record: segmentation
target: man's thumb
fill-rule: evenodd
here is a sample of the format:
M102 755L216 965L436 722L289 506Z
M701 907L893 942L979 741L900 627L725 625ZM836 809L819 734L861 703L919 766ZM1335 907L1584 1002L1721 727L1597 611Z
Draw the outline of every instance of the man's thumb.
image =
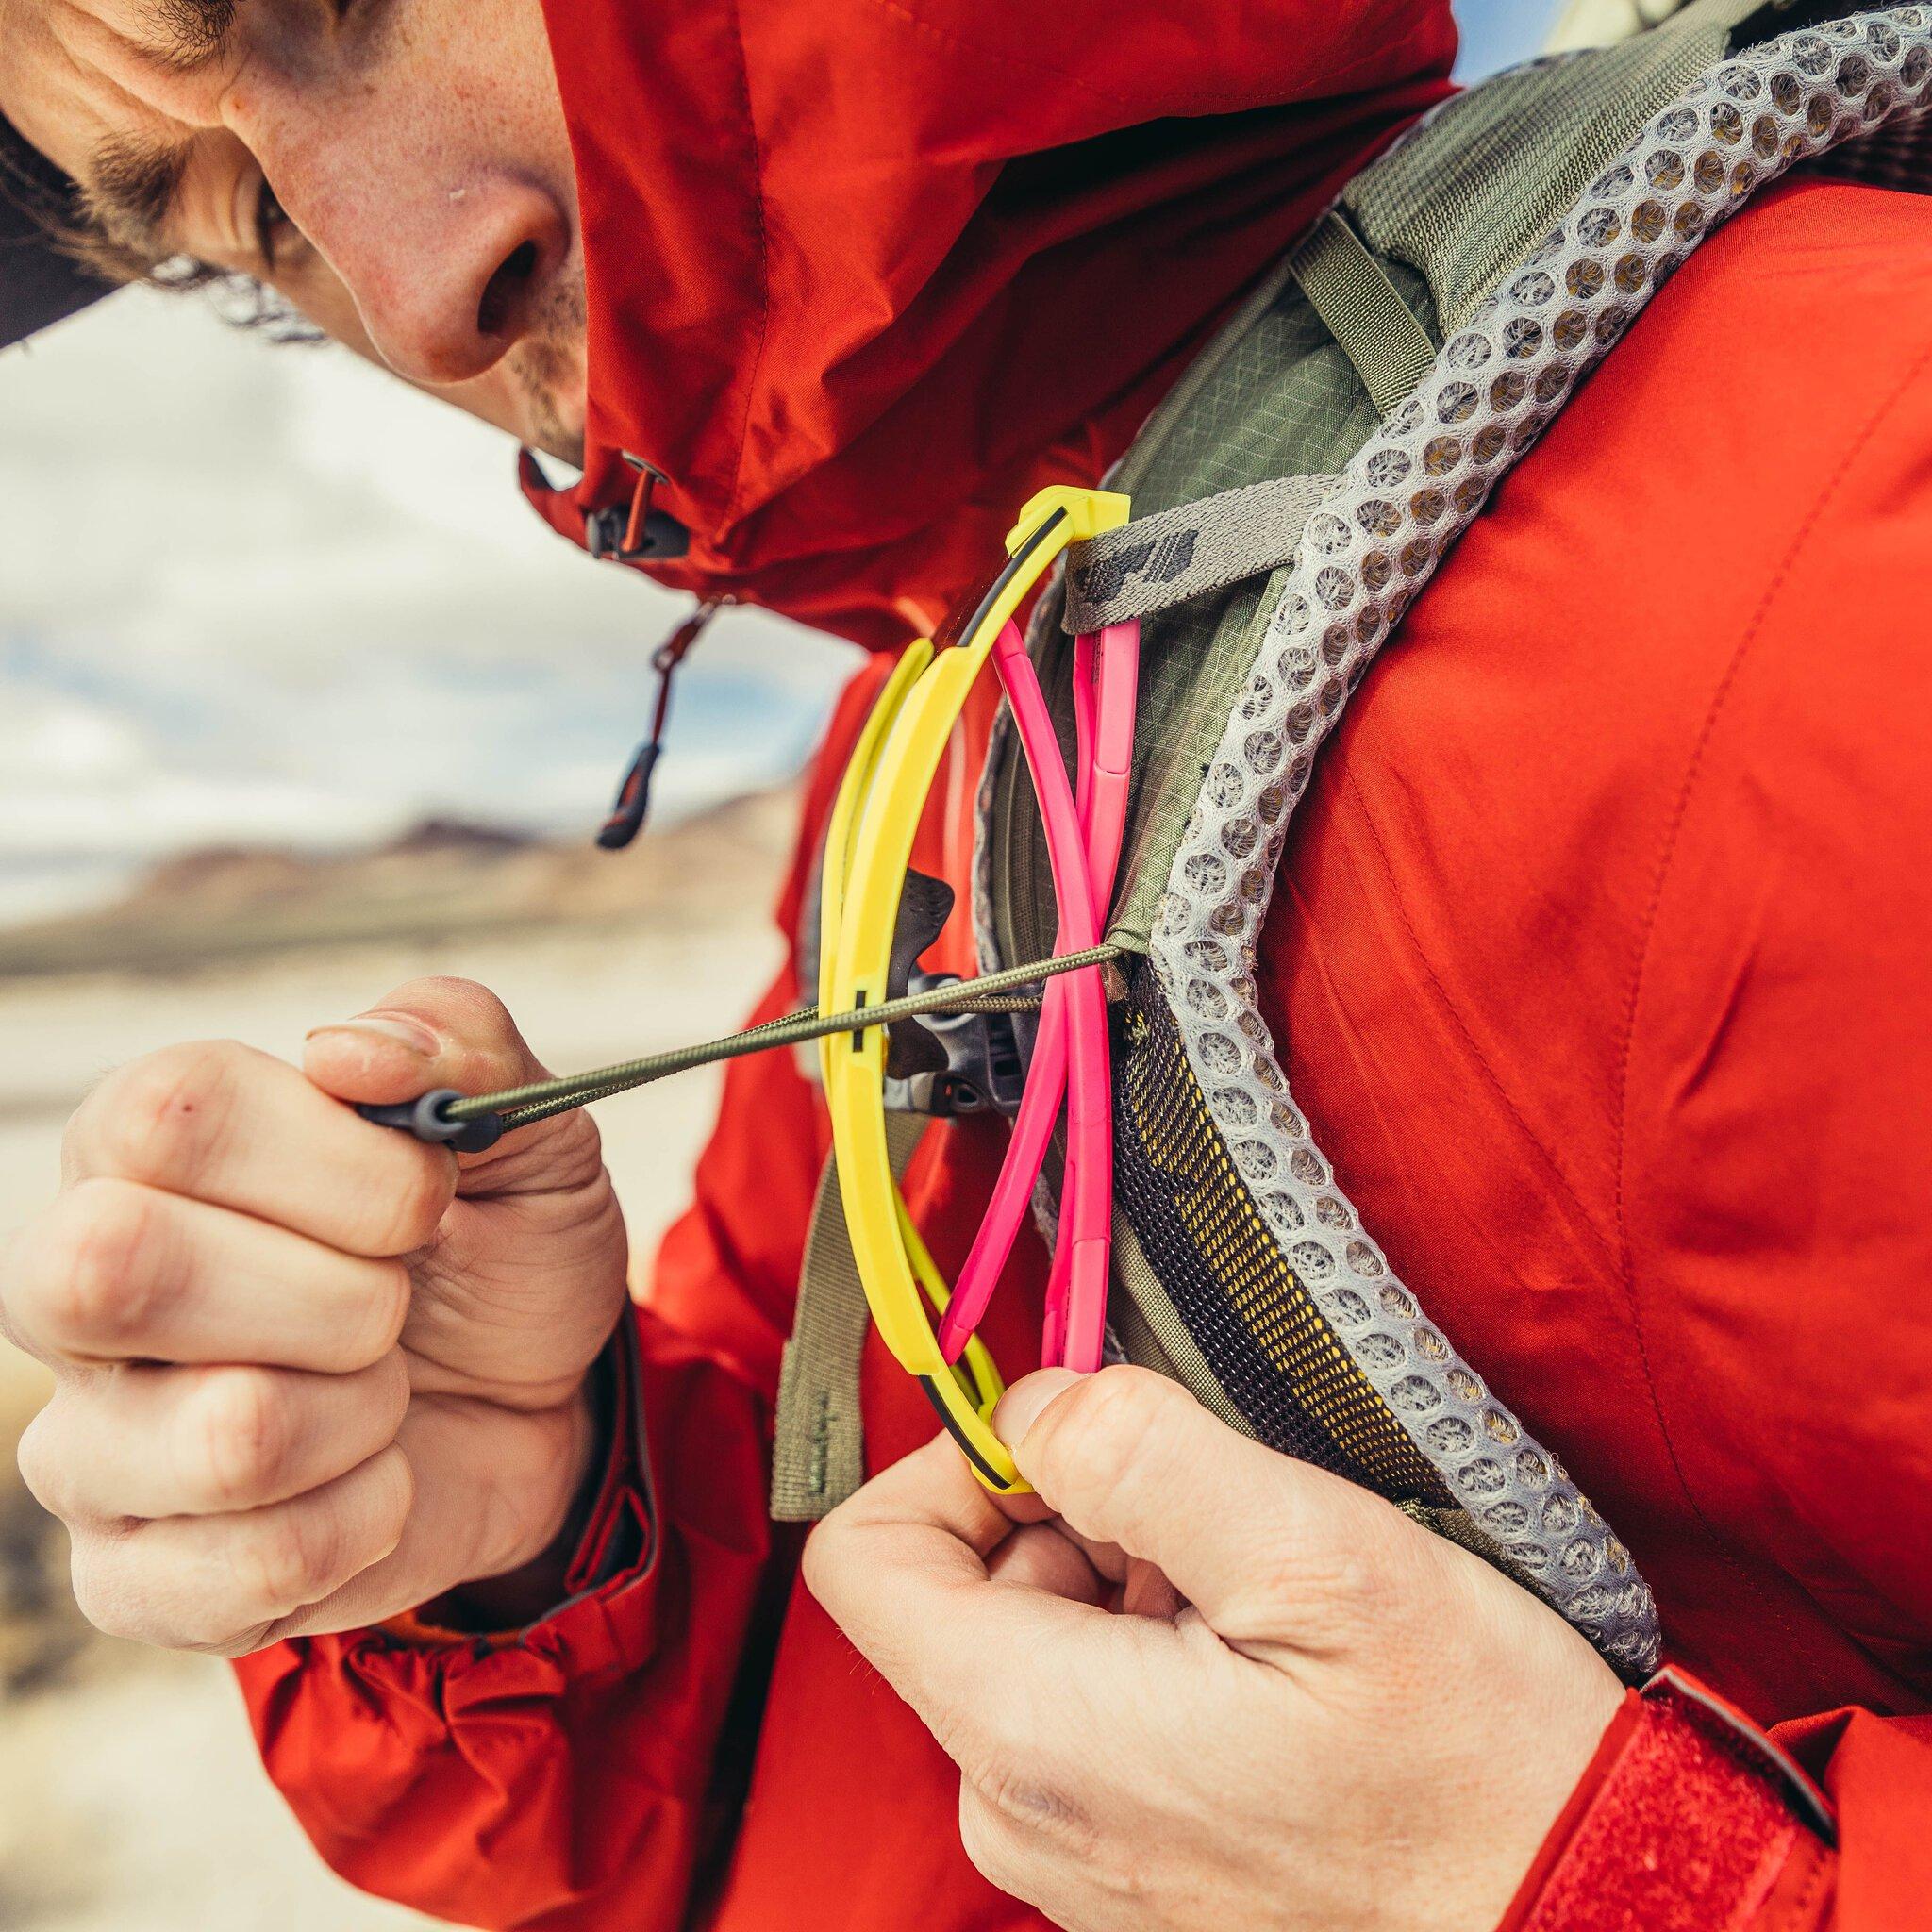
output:
M411 1100L437 1087L478 1093L545 1077L501 1001L480 985L455 978L425 978L406 984L361 1016L314 1028L305 1041L304 1070L314 1084L337 1098L355 1103L391 1103Z
M995 1426L1043 1501L1077 1533L1156 1565L1219 1633L1234 1641L1282 1636L1296 1571L1329 1574L1327 1557L1363 1536L1368 1497L1353 1486L1243 1437L1203 1407L1177 1384L1145 1370L1122 1366L1087 1375L1047 1370L1015 1384L995 1413Z

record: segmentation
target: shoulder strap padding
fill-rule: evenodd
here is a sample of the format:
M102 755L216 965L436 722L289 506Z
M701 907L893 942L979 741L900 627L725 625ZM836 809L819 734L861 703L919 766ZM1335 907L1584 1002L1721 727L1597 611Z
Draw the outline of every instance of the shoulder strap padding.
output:
M1617 46L1557 58L1513 70L1452 99L1352 183L1342 199L1370 249L1410 264L1427 279L1444 337L1461 329L1505 272L1515 267L1641 126L1725 55L1738 24L1764 8L1764 0L1698 0L1669 22Z

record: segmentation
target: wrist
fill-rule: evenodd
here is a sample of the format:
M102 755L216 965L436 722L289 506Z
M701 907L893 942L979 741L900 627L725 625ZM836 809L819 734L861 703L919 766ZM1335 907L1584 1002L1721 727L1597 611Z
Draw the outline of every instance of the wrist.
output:
M475 1636L522 1628L540 1620L566 1597L569 1572L589 1526L608 1456L613 1421L608 1367L601 1357L568 1401L547 1419L552 1448L543 1475L551 1493L544 1503L530 1509L524 1533L511 1547L405 1620L419 1631Z

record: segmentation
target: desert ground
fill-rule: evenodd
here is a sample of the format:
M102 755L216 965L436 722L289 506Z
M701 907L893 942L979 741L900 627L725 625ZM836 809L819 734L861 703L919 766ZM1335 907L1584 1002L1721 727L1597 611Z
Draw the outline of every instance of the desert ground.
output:
M553 1068L574 1070L729 1030L777 967L780 946L766 916L779 875L790 802L773 795L725 809L620 861L445 837L408 851L316 868L216 854L155 880L112 913L0 942L0 1242L54 1192L62 1122L91 1083L120 1061L175 1040L229 1036L291 1058L308 1026L364 1008L402 980L425 973L460 973L497 989ZM323 1867L260 1772L225 1664L151 1653L90 1633L64 1596L65 1541L19 1487L11 1447L43 1392L43 1371L0 1343L0 1927L22 1932L369 1932L428 1923L348 1890ZM601 1107L607 1152L641 1253L675 1214L717 1097L716 1070L681 1076Z

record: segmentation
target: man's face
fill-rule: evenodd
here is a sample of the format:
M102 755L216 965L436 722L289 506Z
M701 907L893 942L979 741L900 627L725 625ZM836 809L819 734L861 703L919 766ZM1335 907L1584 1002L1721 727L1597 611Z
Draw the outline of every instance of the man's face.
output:
M108 238L151 260L180 255L261 279L328 333L555 455L581 461L585 404L585 291L575 175L540 0L0 0L0 114L83 187Z

